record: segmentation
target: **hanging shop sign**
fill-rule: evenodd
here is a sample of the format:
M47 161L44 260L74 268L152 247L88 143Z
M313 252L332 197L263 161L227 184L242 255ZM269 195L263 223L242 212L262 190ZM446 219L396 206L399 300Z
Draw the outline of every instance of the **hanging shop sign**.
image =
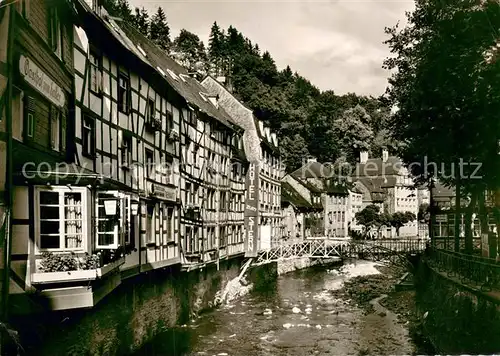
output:
M245 209L244 217L245 227L245 257L255 257L257 256L259 240L258 238L259 232L259 223L258 219L259 215L258 211L259 209L259 167L257 164L251 163L247 173L245 185L246 190Z

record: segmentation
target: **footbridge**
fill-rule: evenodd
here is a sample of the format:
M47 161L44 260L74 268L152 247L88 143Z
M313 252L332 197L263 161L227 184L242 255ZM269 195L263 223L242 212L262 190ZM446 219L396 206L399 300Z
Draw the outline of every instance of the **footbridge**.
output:
M267 250L261 251L253 261L252 265L261 265L286 259L303 258L331 260L338 259L359 259L388 262L396 264L400 264L407 265L409 255L415 255L424 251L429 243L428 239L409 238L405 239L356 240L347 239L317 238L312 239L285 241L278 244Z

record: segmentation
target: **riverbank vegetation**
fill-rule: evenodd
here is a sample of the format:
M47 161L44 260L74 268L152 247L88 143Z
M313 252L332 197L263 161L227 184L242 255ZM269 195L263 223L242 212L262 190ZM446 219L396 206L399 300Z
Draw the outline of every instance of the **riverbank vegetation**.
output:
M344 282L343 288L333 292L334 296L348 298L359 307L367 314L375 313L375 311L371 301L383 295L388 296L380 300L380 304L384 307L397 315L399 323L407 325L411 337L415 347L415 354L422 355L431 355L435 354L433 347L429 340L423 332L421 321L417 312L415 301L415 292L412 290L396 291L394 287L397 282L401 279L406 272L405 268L397 266L376 266L380 274L356 277Z
M279 70L270 52L262 49L233 26L223 29L215 21L211 28L206 29L209 34L209 41L206 45L197 35L185 29L181 30L177 37L173 38L168 25L168 12L158 7L155 14L149 14L144 8L132 10L127 0L104 0L105 7L113 15L133 24L137 30L146 36L191 73L195 73L201 78L207 75L226 78L226 86L232 89L235 95L251 108L258 119L262 120L278 134L283 162L288 173L302 166L304 160L312 155L322 162L346 162L356 164L360 150L368 150L372 157L380 157L383 146L393 151L398 145L389 139L390 128L387 124L390 114L389 102L383 96L377 97L353 94L338 95L332 90L322 91L307 79L288 66Z

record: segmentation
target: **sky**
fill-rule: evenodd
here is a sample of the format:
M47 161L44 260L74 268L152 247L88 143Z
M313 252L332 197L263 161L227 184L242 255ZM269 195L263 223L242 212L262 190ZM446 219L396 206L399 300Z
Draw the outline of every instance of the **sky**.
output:
M382 68L382 61L390 54L389 49L383 42L387 37L384 32L384 28L394 26L398 21L404 24L406 11L414 10L414 0L303 0L293 1L191 0L128 0L133 7L145 7L151 15L160 6L165 10L173 39L183 27L196 34L207 44L211 26L215 20L224 30L232 25L260 47L261 51L268 50L280 70L288 65L322 90L332 90L339 95L351 92L361 95L381 95L386 89L389 72Z

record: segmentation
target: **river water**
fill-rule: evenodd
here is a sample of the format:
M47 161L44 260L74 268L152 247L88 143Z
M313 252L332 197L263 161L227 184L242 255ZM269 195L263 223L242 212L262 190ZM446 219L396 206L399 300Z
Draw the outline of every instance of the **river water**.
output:
M330 269L324 268L299 271L279 277L275 284L263 290L254 291L212 312L203 315L189 324L175 329L171 329L159 335L136 355L221 355L247 356L332 355L394 355L411 354L413 350L406 328L398 322L395 315L382 309L378 304L374 308L380 312L367 315L350 300L333 298L331 291L341 288L344 280L357 276L378 273L371 262L357 262Z

